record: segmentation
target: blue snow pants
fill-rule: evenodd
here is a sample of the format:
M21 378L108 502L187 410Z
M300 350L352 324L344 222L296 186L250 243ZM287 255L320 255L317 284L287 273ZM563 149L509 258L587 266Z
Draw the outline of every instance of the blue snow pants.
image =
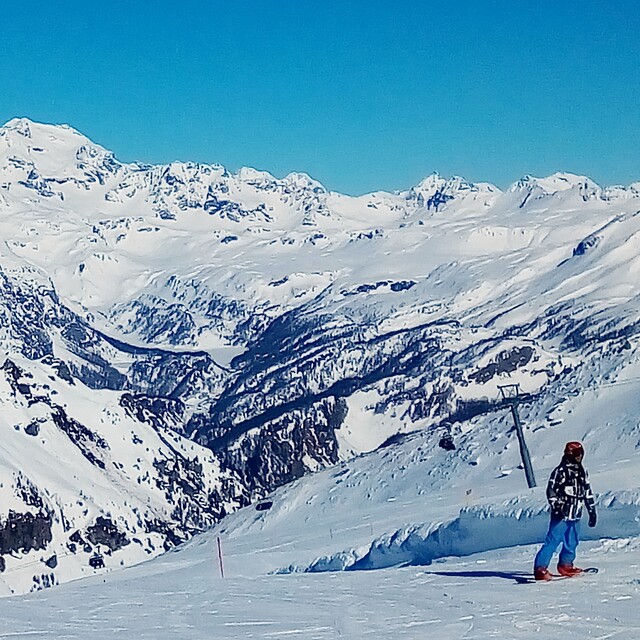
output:
M559 558L559 565L572 564L576 556L576 549L579 542L580 520L565 520L560 516L552 515L547 535L542 547L536 556L534 563L534 568L542 567L548 568L554 553L561 542L562 546Z

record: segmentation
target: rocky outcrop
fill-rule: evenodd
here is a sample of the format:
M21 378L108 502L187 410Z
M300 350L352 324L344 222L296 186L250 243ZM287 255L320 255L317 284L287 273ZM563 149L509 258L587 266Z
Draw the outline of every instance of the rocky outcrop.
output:
M89 542L94 545L104 545L113 552L129 544L131 542L124 533L118 530L116 526L110 519L99 516L94 524L86 528L86 536Z
M0 520L0 555L15 552L28 553L32 550L44 550L52 540L51 515L47 513L39 512L35 514L29 513L17 513L10 510L7 515Z

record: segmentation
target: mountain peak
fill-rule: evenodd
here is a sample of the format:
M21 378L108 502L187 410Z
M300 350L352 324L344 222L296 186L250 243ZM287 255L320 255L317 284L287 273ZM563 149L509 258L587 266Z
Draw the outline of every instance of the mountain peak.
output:
M31 138L31 126L33 122L27 118L21 117L19 118L13 118L0 128L0 135L6 131L7 132L12 131L26 138Z
M443 189L450 193L461 191L479 190L499 193L500 189L492 184L486 182L476 183L470 182L463 177L455 175L447 178L443 177L437 172L433 172L422 180L410 190L417 193L430 194Z
M546 177L538 178L530 175L526 175L516 182L510 187L509 191L518 191L524 189L533 189L537 187L548 194L552 194L561 191L566 191L575 188L599 189L598 185L588 177L567 172L556 172Z
M293 186L298 188L315 191L317 193L326 193L325 187L318 181L314 179L306 173L302 172L291 172L285 176L284 181Z
M52 140L57 139L61 140L71 138L79 138L86 143L88 142L92 144L87 137L67 124L48 124L36 122L26 117L18 117L10 120L0 128L0 135L5 135L8 133L15 133L25 138L32 139L39 139L45 136Z
M95 143L75 129L65 124L57 125L37 123L25 117L12 119L0 128L0 155L9 158L9 165L15 168L20 166L24 170L33 170L46 179L68 178L78 170L84 175L85 169L114 171L119 165L112 152ZM48 187L43 192L52 193Z
M413 187L413 190L422 192L431 191L438 188L443 185L447 182L438 172L434 171L434 172L430 174L421 180L418 184Z

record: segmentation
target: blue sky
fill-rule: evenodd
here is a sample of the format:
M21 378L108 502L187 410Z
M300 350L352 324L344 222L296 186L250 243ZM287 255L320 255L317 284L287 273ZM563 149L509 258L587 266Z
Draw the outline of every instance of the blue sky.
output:
M489 181L504 187L525 174L544 175L560 170L589 175L602 185L640 181L640 8L636 1L455 1L394 2L348 1L330 3L302 0L219 2L214 0L78 2L74 1L25 1L4 7L0 36L0 122L22 115L38 121L69 124L112 151L123 161L168 162L175 159L222 163L233 171L246 164L280 176L294 170L307 172L331 189L356 194L377 189L405 189L431 172Z

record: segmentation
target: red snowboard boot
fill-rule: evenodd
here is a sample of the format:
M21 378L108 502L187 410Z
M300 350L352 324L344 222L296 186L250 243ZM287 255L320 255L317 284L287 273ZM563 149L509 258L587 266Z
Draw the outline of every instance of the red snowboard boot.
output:
M536 567L534 570L534 577L536 581L540 580L541 581L548 581L553 579L553 577L546 567Z
M562 576L569 577L573 577L583 572L582 568L575 567L571 564L558 564L557 569L558 573Z

